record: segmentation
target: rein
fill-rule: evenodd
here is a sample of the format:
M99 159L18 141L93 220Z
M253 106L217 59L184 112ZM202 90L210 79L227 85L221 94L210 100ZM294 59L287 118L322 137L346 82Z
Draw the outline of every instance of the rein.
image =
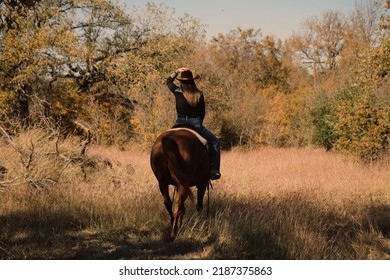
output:
M212 190L213 186L211 180L209 180L207 186L207 192L208 196L207 203L207 207L206 218L210 217L209 216L210 208L210 187Z

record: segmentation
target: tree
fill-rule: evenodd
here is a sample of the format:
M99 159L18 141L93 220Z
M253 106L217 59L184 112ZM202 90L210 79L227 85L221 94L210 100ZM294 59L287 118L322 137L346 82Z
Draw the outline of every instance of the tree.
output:
M383 19L385 7L385 1L362 0L356 3L355 11L349 16L344 39L345 43L345 48L342 50L340 63L345 66L346 71L356 59L362 56L364 50L371 46L378 45L383 35L383 29L381 26Z
M390 109L381 106L375 96L370 92L366 92L360 87L349 88L341 93L339 96L341 99L337 105L336 112L337 121L334 123L333 128L336 133L338 138L335 144L336 149L358 156L364 161L371 162L379 159L388 153L390 134Z
M303 23L301 33L295 33L291 38L290 43L298 53L302 60L310 62L315 66L319 66L321 70L335 70L337 67L339 58L344 45L344 41L346 21L345 17L340 12L331 10L325 12L322 16L322 18L314 17L310 18Z
M230 146L235 145L254 147L258 145L258 137L265 124L264 115L268 109L269 103L266 92L275 95L280 92L285 94L290 91L288 80L290 70L282 63L283 49L281 41L269 36L262 37L260 30L249 29L245 30L238 28L226 34L220 34L212 39L209 48L209 58L205 61L210 61L213 66L208 68L215 71L210 75L211 80L210 84L218 89L219 99L224 98L227 109L223 112L221 123L222 127L221 136L223 142Z
M335 105L332 99L324 92L319 92L316 96L314 101L310 109L310 114L311 120L313 127L313 144L323 147L328 151L332 149L337 139L337 135L332 126L335 122L336 116Z
M100 48L104 31L108 29L114 30L128 21L120 9L105 1L65 1L44 0L33 2L33 6L18 5L16 14L13 5L2 5L2 13L10 24L2 26L0 79L4 82L1 89L3 114L15 118L27 125L39 122L41 118L34 118L34 114L46 117L46 121L68 125L79 115L87 96L80 94L90 88L92 84L99 82L103 79L104 73L100 68L102 61L108 58L111 54L104 53ZM32 108L37 109L41 108L42 112L33 112Z
M360 56L353 65L347 85L338 95L336 103L336 111L337 119L333 125L333 129L338 134L338 139L335 144L336 148L342 151L356 155L365 161L372 161L377 160L388 154L389 150L390 132L390 97L388 93L390 82L390 35L387 24L379 25L381 35L378 42L362 51ZM383 22L389 22L389 17L387 16L387 10L384 10L383 17Z

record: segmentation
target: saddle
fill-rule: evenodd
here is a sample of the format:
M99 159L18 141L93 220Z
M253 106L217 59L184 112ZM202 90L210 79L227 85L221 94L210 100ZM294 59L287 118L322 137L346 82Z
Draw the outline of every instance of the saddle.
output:
M169 131L186 130L194 134L202 144L204 146L207 148L208 148L208 144L207 140L203 137L201 136L196 127L190 124L176 124L178 125L174 125L171 129L167 130Z

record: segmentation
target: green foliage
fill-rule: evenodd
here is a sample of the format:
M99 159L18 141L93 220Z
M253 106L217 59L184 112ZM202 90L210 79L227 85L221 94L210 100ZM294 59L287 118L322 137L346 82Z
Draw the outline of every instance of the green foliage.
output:
M359 156L362 159L369 162L377 160L388 154L389 149L390 129L390 98L388 90L389 86L390 60L390 35L388 32L378 46L372 47L365 50L364 55L357 60L355 66L351 72L353 76L350 79L350 84L343 90L338 95L336 103L336 110L337 122L334 123L333 128L339 137L335 145L337 149Z
M332 149L334 144L337 139L337 136L332 127L335 120L335 110L334 105L332 101L324 92L320 92L316 97L313 105L311 108L310 113L311 121L313 125L313 144L315 144L323 147L328 151Z
M377 160L387 153L389 148L388 144L390 133L390 111L388 107L383 107L378 101L375 95L370 92L366 92L360 87L356 88L349 88L339 94L339 100L336 109L337 122L334 123L333 128L338 137L335 145L336 149L344 151L358 156L363 160L369 162Z

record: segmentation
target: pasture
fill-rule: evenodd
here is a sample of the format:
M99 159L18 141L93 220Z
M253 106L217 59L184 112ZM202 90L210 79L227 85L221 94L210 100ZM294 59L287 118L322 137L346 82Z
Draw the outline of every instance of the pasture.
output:
M61 180L55 185L43 188L36 188L22 184L12 184L0 190L0 259L331 259L390 259L390 169L388 163L377 165L363 165L343 156L317 149L263 149L256 151L232 151L222 153L222 178L213 183L214 188L210 190L210 217L200 216L188 199L183 224L174 243L166 241L170 228L168 215L149 164L149 153L132 148L121 150L94 145L88 152L89 157L104 159L112 164L86 169L86 180L78 168L71 168L62 174ZM16 165L17 161L11 150L2 150L2 164L6 166ZM204 203L207 210L208 196L206 192Z

